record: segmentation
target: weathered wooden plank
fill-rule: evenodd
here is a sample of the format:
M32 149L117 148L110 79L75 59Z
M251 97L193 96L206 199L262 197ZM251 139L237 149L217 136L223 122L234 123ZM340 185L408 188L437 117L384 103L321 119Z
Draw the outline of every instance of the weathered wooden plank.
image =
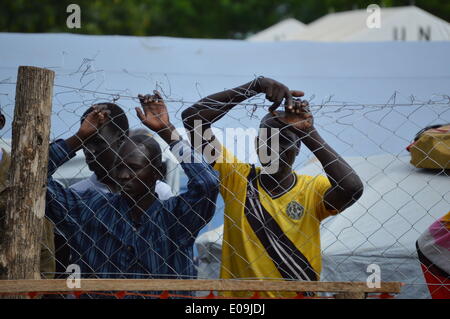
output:
M62 279L55 279L53 280L0 280L0 292L29 292L80 291L156 291L167 290L190 291L290 291L298 292L307 291L313 292L368 293L399 293L401 288L401 283L397 282L382 282L380 288L369 288L365 282L313 282L258 280L191 280L153 279L148 280L140 279L81 279L80 284L80 288L68 288L66 280Z

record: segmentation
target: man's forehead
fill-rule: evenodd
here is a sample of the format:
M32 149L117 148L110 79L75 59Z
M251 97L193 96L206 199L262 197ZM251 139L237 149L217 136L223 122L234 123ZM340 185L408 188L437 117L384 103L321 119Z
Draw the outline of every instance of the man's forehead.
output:
M258 137L263 140L268 140L273 143L278 141L279 143L284 144L288 143L297 144L299 140L299 137L293 132L288 129L284 129L265 127L260 127Z
M105 142L110 145L112 145L112 144L120 139L120 134L113 130L103 127L99 129L98 129L96 133L89 138L85 143L86 144L94 144L100 142Z
M98 133L102 135L111 136L115 136L120 135L123 133L121 129L111 121L109 121L106 123L98 129Z
M132 141L127 140L123 143L118 153L123 154L123 158L127 157L139 155L147 155L147 152L145 148L142 144L137 144Z
M149 152L145 146L141 144L136 144L132 141L126 141L121 147L119 151L119 155L124 161L128 161L131 159L136 158L140 160L140 161L144 160L151 161L152 159L152 154L149 154Z
M95 143L99 141L101 142L105 142L111 145L117 141L121 139L121 134L112 129L105 127L100 127L102 128L98 129L96 133L90 137L87 141L87 143Z

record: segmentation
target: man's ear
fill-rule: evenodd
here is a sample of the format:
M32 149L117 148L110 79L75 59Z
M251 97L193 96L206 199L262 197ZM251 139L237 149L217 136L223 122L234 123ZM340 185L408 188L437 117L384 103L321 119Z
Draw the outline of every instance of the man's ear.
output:
M158 165L150 164L153 170L153 175L157 177L155 178L158 180L163 180L165 176L164 173L163 163L161 161L161 165Z
M121 147L128 137L126 135L122 134L120 134L114 142L114 144L117 149L117 151Z
M159 178L157 179L161 180L164 180L166 175L167 171L166 163L162 162L161 161L161 165L159 169L158 170L159 174Z
M297 147L296 152L296 156L298 156L300 152L302 143L299 141Z
M2 114L0 114L0 130L3 129L4 125L5 127L6 120L4 115Z

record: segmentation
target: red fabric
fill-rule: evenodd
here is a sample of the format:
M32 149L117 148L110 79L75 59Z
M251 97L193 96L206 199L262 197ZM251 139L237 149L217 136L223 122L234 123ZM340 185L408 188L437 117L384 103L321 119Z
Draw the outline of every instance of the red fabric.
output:
M422 270L430 292L432 299L450 299L450 281L448 277L441 276L430 271L425 265L421 264Z
M215 299L216 297L216 295L212 292L214 291L210 291L209 295L204 298L207 299Z
M253 295L250 299L261 299L259 292L255 291Z
M120 292L116 292L116 295L115 293L116 298L121 299L123 299L126 294L126 292L124 291L118 291Z
M160 299L168 299L169 297L169 292L167 291L163 291L160 296Z

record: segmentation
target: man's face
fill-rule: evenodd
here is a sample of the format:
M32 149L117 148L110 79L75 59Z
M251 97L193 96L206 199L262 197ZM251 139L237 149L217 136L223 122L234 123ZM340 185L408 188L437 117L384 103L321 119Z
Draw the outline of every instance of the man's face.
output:
M300 144L296 134L287 129L280 130L271 128L262 128L256 141L256 148L259 159L263 167L268 168L270 167L270 172L268 169L268 173L274 173L280 170L291 169L300 150Z
M157 180L157 168L151 164L152 156L161 156L161 154L150 154L143 145L137 145L132 141L126 141L120 148L116 164L117 164L116 169L117 178L120 185L122 194L136 201L150 192L154 192L155 185Z
M111 173L118 150L122 141L120 130L113 125L105 125L99 129L98 133L88 139L83 145L83 149L88 167L92 171L99 177L105 176Z

